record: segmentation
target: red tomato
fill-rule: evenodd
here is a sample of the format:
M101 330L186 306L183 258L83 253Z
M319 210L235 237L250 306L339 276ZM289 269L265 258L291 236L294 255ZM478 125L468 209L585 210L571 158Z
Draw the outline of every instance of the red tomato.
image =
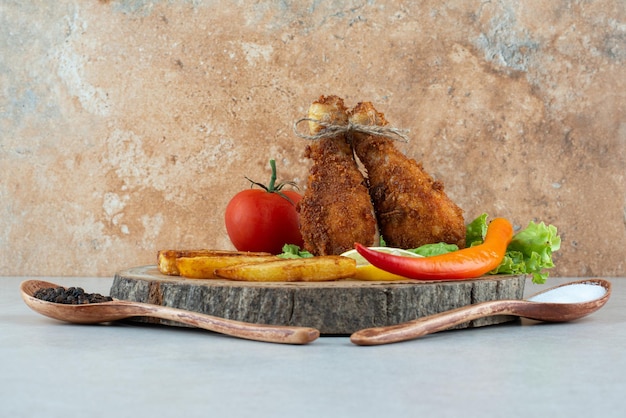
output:
M247 189L236 194L226 207L225 216L226 229L233 244L239 251L255 251L268 252L274 254L281 254L284 244L294 244L303 247L303 240L299 228L299 220L295 205L301 199L301 195L294 191L269 192L261 189ZM286 195L291 201L280 195Z

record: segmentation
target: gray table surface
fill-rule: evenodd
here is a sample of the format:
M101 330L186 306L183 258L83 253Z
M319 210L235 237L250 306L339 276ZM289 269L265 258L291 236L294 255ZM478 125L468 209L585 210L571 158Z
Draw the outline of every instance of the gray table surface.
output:
M128 416L183 417L479 417L626 417L626 278L611 278L613 293L604 309L572 323L550 324L525 320L509 324L443 332L408 342L374 347L361 347L351 344L347 337L323 337L306 346L290 346L241 340L201 330L129 324L89 325L66 324L39 315L29 309L20 298L18 288L23 277L0 277L0 417L124 417ZM63 278L43 278L65 286L83 286L87 291L108 294L112 280L100 278ZM526 295L551 286L576 279L549 278L547 285L526 284Z

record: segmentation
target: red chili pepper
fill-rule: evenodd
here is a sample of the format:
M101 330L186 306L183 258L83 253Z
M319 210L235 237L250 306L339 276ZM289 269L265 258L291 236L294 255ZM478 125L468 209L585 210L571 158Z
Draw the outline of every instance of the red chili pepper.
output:
M371 264L381 269L394 274L417 280L447 280L476 278L496 268L501 262L506 252L507 247L513 236L513 228L510 222L503 218L496 218L489 224L483 244L440 255L420 258L394 255L373 250L360 244L355 244L357 251Z

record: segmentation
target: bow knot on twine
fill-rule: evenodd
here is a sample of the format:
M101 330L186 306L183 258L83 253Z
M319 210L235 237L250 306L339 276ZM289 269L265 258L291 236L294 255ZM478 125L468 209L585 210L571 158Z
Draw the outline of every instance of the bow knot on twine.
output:
M374 125L366 125L350 123L343 125L334 124L311 118L301 118L294 122L293 129L295 134L299 137L310 140L316 140L333 137L339 134L346 134L350 136L355 132L385 137L403 142L408 142L408 130L405 130L393 127ZM303 134L298 129L298 125L303 122L314 122L325 128L316 134L312 135Z

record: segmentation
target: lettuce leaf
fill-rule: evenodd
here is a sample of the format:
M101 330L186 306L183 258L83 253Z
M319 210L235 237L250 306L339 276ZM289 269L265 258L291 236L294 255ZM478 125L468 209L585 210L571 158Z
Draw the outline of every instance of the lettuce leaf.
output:
M408 250L409 251L425 257L438 255L456 251L459 249L457 245L440 242L441 243L430 244L426 244L421 246L417 248Z
M470 247L475 245L482 244L487 230L487 215L488 214L484 213L478 217L466 226L466 247Z
M286 259L308 258L313 257L313 254L305 250L301 250L299 246L294 244L285 244L282 249L282 253L278 255L278 257Z
M504 261L498 268L498 272L509 273L503 264L508 263L506 257L522 259L525 269L524 273L533 274L533 283L544 283L549 274L541 271L554 267L552 256L554 252L560 250L561 239L557 232L557 228L552 225L547 225L543 222L537 223L530 221L527 227L514 235L513 239L507 248L507 254Z

